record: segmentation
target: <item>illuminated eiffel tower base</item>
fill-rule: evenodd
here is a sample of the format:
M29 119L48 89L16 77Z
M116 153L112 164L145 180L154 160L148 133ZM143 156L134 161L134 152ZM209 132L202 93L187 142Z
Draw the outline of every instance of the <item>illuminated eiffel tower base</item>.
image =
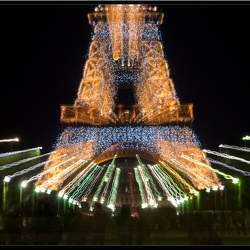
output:
M193 121L193 104L181 104L177 97L164 54L162 40L159 28L163 21L164 13L157 11L156 6L125 4L99 5L88 16L89 23L94 28L88 54L78 92L74 105L61 105L61 121L64 127L62 132L59 136L55 147L35 184L36 191L45 192L56 191L60 197L75 205L81 206L82 202L94 203L99 201L112 210L124 203L128 203L132 206L155 207L165 204L175 207L196 195L199 190L221 185L218 177L211 167L201 146L190 126Z

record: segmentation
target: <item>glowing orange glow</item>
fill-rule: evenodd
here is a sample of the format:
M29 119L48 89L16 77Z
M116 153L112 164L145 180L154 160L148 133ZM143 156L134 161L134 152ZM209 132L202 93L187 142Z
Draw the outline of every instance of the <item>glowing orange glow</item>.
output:
M157 181L162 181L162 187L167 198L175 205L198 192L198 190L220 186L220 181L210 165L196 138L194 132L186 125L194 120L193 104L181 104L177 96L163 51L163 45L159 32L159 27L163 21L164 13L158 12L157 8L146 5L109 4L96 7L94 12L88 14L89 24L93 26L93 34L76 99L73 105L61 105L61 122L69 126L61 133L54 151L44 169L45 174L40 175L35 185L43 190L49 189L59 191L62 195L69 190L73 190L83 174L92 167L116 157L133 157L144 152L156 164L148 173L140 166L136 169L135 173L141 194L142 203L146 206L146 202L155 207L157 199L148 183L148 174L152 173ZM107 180L103 179L96 192L95 199L101 199L101 202L108 201L107 193L116 165L112 164ZM128 105L117 103L117 97L124 85L131 90L134 95L135 103ZM70 200L79 199L76 203L88 197L87 193L81 195L78 193ZM89 185L89 190L93 191L93 185L96 181L97 174ZM173 123L182 123L183 126L174 126ZM105 188L101 194L101 187ZM109 167L104 173L109 172ZM117 186L116 181L113 185Z

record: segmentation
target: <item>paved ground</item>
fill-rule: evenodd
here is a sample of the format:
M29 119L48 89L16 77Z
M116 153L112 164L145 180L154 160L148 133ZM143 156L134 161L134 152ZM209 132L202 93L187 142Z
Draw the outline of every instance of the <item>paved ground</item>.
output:
M163 235L154 235L154 240L156 244L154 245L191 245L191 240L186 232L167 232ZM242 245L242 246L246 245L250 246L250 234L246 236L238 236L236 235L232 236L226 235L222 235L219 231L219 236L223 246L228 245L228 246L233 245Z
M191 243L191 239L189 238L187 233L183 231L168 231L163 233L155 232L153 233L150 238L145 239L143 245L164 246L185 246L192 245ZM233 235L222 235L219 231L218 233L220 238L223 246L250 246L250 232L247 236L239 235L241 236ZM117 236L114 234L108 234L105 243L105 245L113 246L116 245L120 245ZM63 240L61 245L64 245ZM87 243L88 246L88 243L90 240ZM135 245L137 244L132 244Z

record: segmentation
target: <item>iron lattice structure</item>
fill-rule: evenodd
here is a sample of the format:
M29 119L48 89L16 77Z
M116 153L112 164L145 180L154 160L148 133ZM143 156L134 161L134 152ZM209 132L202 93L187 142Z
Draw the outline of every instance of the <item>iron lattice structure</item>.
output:
M129 185L128 192L132 195L135 185L139 191L141 203L147 206L156 206L158 200L165 196L172 205L176 206L184 200L192 196L199 190L221 185L218 177L212 169L200 144L190 126L194 120L192 104L180 104L169 71L168 64L163 51L163 44L159 28L163 21L164 13L158 12L156 6L124 4L98 5L93 12L88 14L89 23L93 29L89 50L78 92L74 105L61 105L61 121L64 125L64 129L59 136L54 150L35 184L38 191L54 190L71 202L78 204L89 199L93 201L99 200L111 208L115 206L122 169L116 164L117 158L135 157L139 164L129 172Z

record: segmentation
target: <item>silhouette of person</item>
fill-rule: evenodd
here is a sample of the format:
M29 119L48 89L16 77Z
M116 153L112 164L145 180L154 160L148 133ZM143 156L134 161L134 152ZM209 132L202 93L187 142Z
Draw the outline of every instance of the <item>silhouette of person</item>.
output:
M18 206L14 205L15 206L12 206L6 215L6 216L4 219L4 225L5 237L6 241L5 244L8 245L21 245L22 243L22 232L21 228L22 226L22 220L21 215L20 217L21 212L20 208Z
M37 217L36 215L35 224L35 240L34 244L37 245L58 245L61 239L63 233L63 229L62 224L59 218L52 210L50 202L46 201L48 202L41 201L39 205L39 212Z
M247 225L245 216L245 212L243 211L241 211L240 216L240 220L241 228L243 235L243 236L247 236Z
M70 245L85 245L86 243L87 223L86 218L80 210L80 209L76 211L71 219L69 218L70 219L67 232L67 244Z
M65 235L65 239L66 245L70 245L72 244L71 241L71 222L74 217L75 213L72 207L68 207L65 214L62 217L62 221Z
M1 212L0 217L0 245L5 245L5 237L4 222L4 216L3 212Z
M221 239L213 227L213 220L212 215L203 214L203 213L196 212L193 217L193 225L191 237L191 245L222 245Z
M117 233L119 238L119 240L121 245L132 245L133 235L133 223L131 215L130 207L126 205L122 205L120 212L117 217L116 220Z
M135 224L136 240L136 244L139 245L144 245L142 244L146 241L145 240L150 238L151 234L150 226L149 225L146 211L142 209L140 209L138 210L139 214L137 218L135 218Z
M105 241L107 228L109 221L109 217L106 211L104 211L104 210L101 203L95 203L94 206L94 211L92 221L92 244L95 245L104 245Z
M31 206L30 206L23 211L22 220L22 229L21 227L22 233L22 240L24 245L33 245L34 243L35 234L34 232L35 226L34 221L35 223L34 217Z

